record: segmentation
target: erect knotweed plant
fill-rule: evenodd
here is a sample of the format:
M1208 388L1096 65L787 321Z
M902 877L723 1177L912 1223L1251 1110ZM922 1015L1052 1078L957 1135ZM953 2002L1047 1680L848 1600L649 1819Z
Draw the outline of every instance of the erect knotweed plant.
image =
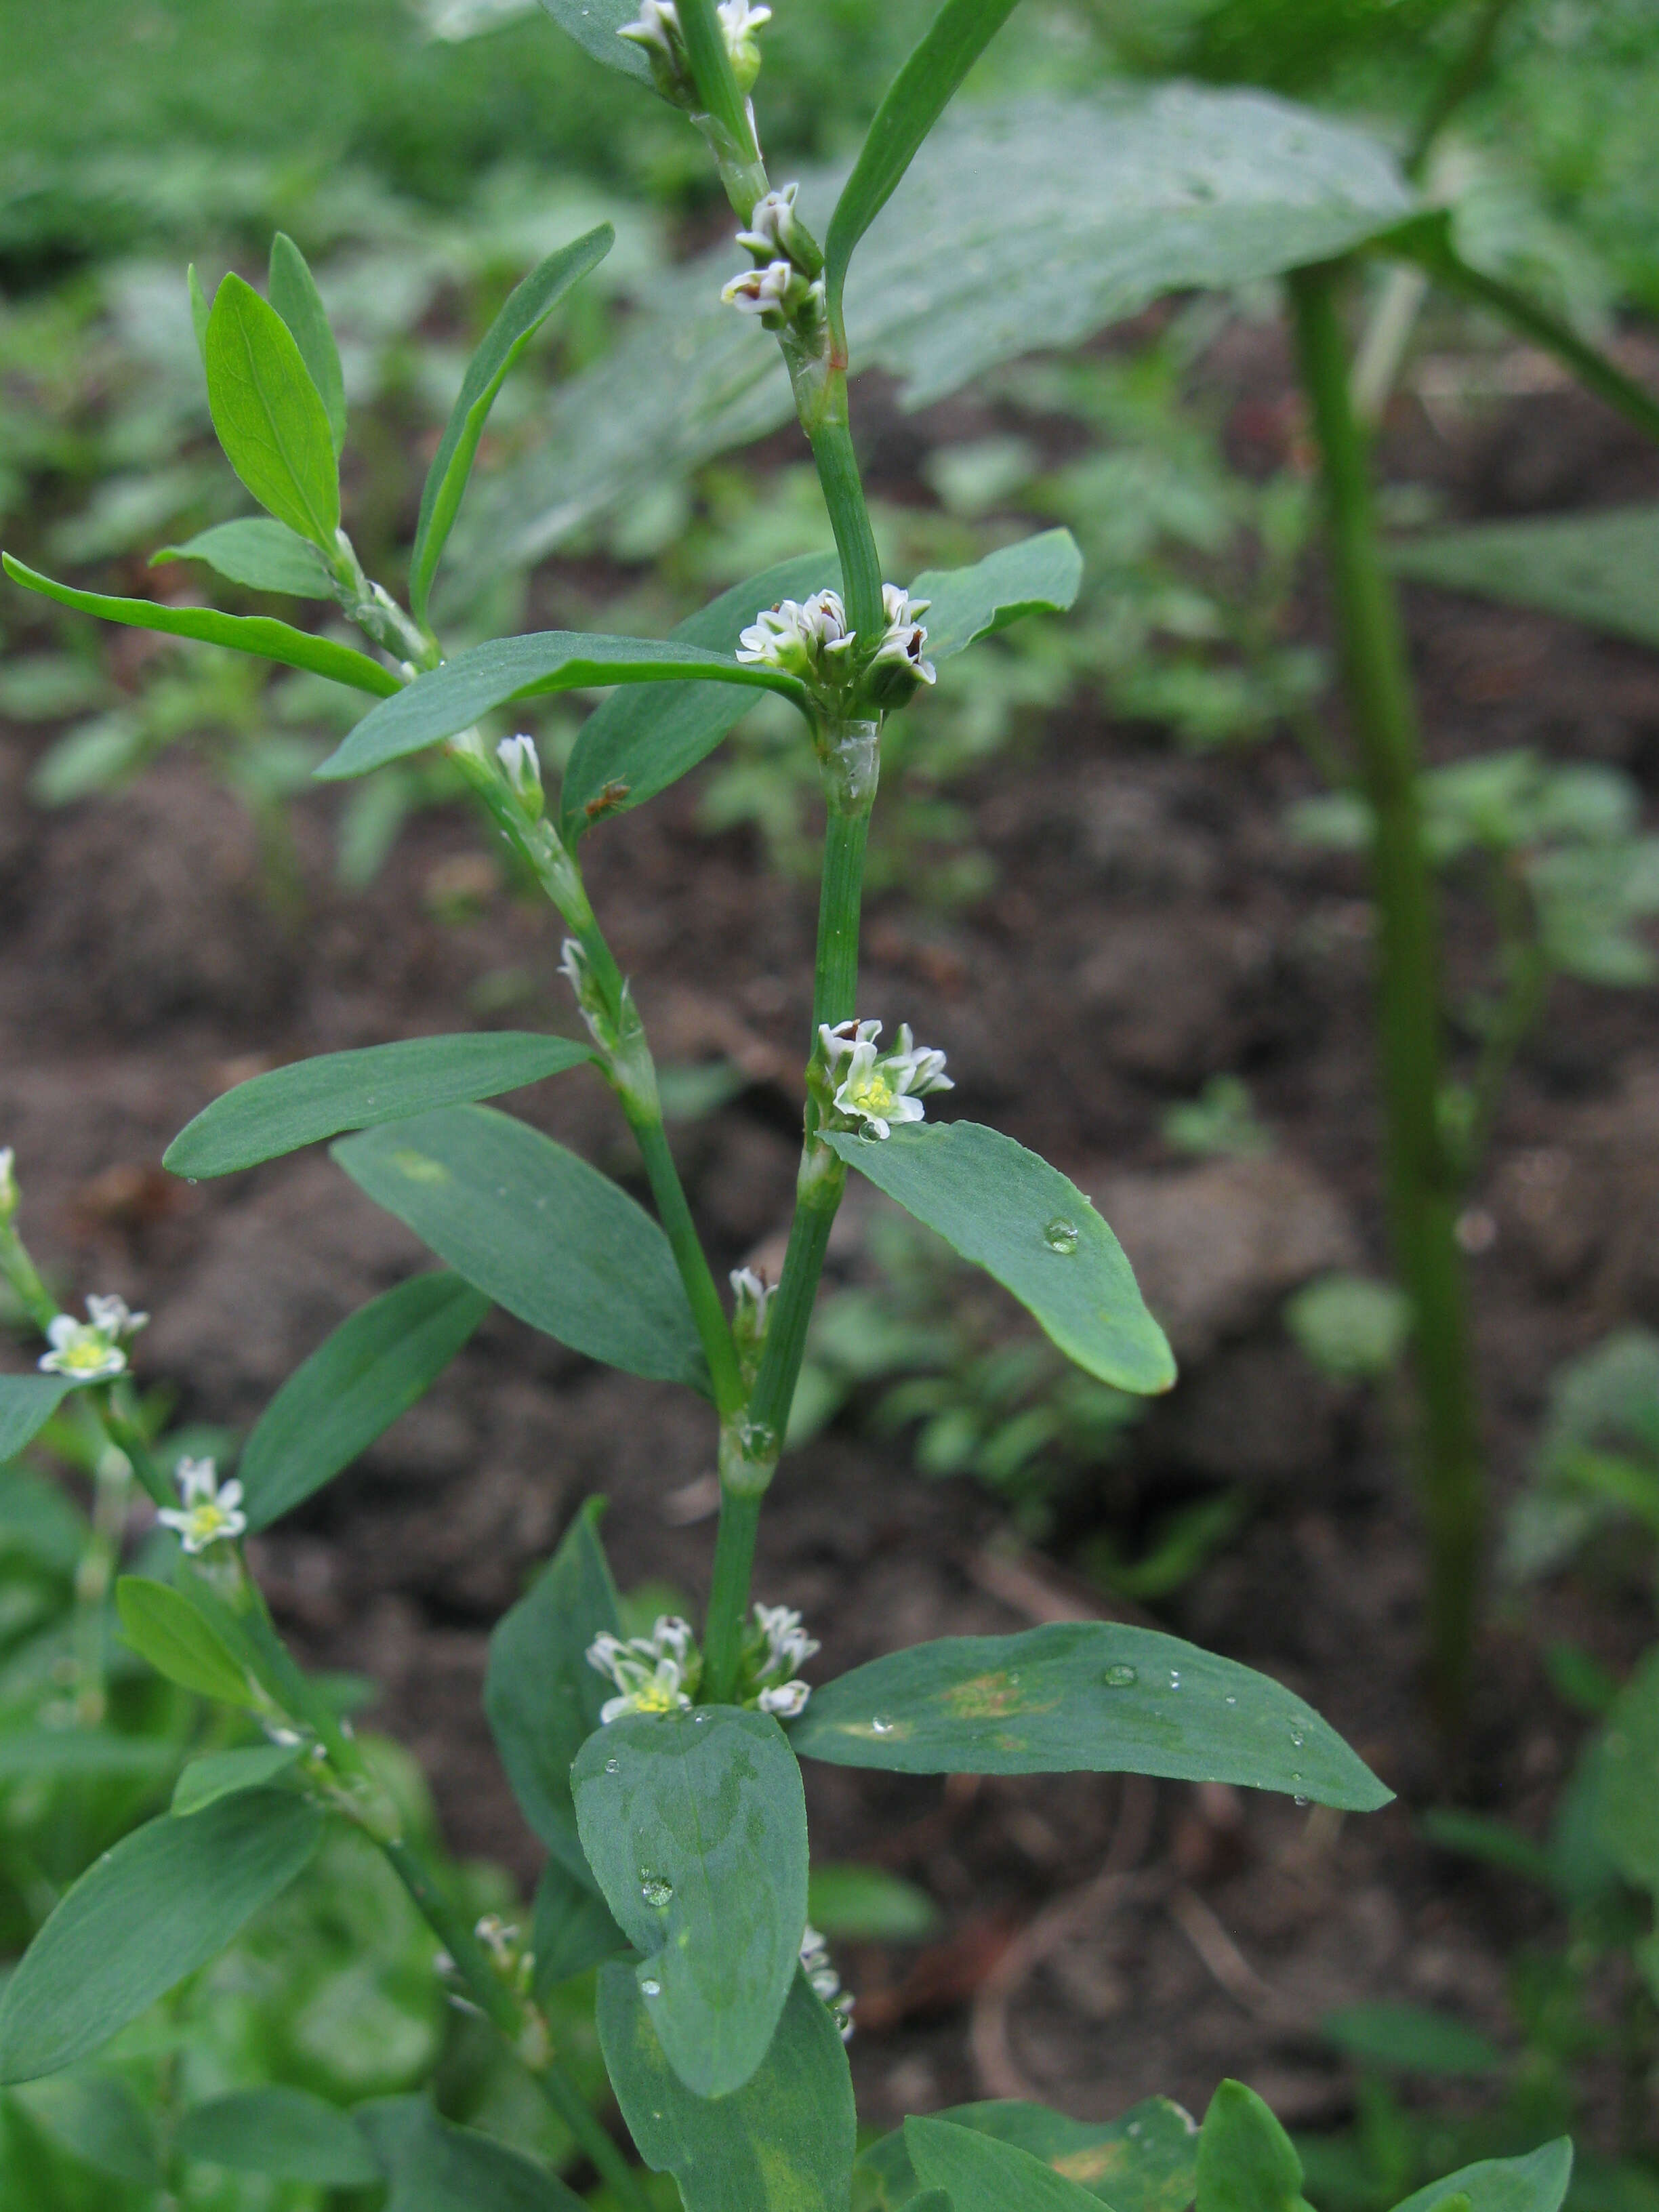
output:
M800 1759L908 1772L1125 1771L1250 1785L1346 1810L1377 1808L1389 1793L1316 1712L1273 1680L1155 1632L1090 1621L920 1645L824 1680L808 1625L750 1588L757 1521L776 1468L830 1229L850 1171L863 1176L1002 1283L1085 1371L1130 1393L1168 1388L1173 1364L1109 1227L1065 1176L995 1130L937 1114L949 1048L861 1010L857 992L860 875L885 718L968 643L1023 614L1069 605L1079 562L1063 532L902 586L883 577L848 430L842 290L854 249L1012 0L949 0L888 93L820 248L763 168L750 100L766 9L714 0L559 0L554 11L589 47L685 110L710 143L753 264L726 286L730 307L776 333L822 483L838 556L792 561L726 593L666 641L550 631L443 653L431 623L431 589L493 397L534 330L611 244L604 226L550 257L514 293L474 357L425 483L404 605L365 574L339 522L343 394L335 343L303 258L279 237L266 299L233 274L211 304L191 282L216 430L266 518L221 526L179 550L241 583L337 602L376 650L366 653L277 622L70 591L8 560L14 579L76 607L313 669L380 699L319 773L337 780L441 745L556 907L587 1043L511 1033L426 1038L284 1066L215 1100L169 1149L176 1173L217 1176L331 1138L339 1167L448 1263L381 1296L343 1324L276 1394L227 1480L208 1459L157 1463L131 1392L137 1316L112 1297L60 1314L23 1244L11 1157L0 1161L0 1267L47 1343L34 1375L0 1379L0 1458L21 1449L71 1391L174 1541L167 1572L125 1577L116 1594L126 1639L162 1674L246 1718L248 1741L194 1761L163 1814L105 1854L58 1904L0 1996L0 2082L76 2069L216 1950L302 1870L329 1821L352 1823L385 1855L443 1948L441 1970L512 2045L615 2203L636 2212L661 2199L576 2088L549 2024L549 1993L596 1967L598 2033L622 2120L645 2167L674 2175L688 2212L832 2212L927 2200L930 2212L1297 2212L1302 2172L1285 2132L1252 2092L1223 2083L1201 2128L1158 2099L1103 2127L1007 2103L912 2120L856 2157L847 1996L806 1913L808 1844ZM319 1491L419 1396L495 1302L591 1358L701 1394L716 1425L721 1500L706 1617L626 1634L591 1500L494 1638L484 1702L504 1767L547 1856L528 1932L467 1920L411 1844L397 1803L320 1682L287 1650L246 1560L243 1541ZM760 689L793 705L822 769L827 822L797 1207L778 1284L739 1271L726 1301L706 1258L667 1143L646 1030L584 889L580 842L595 820L636 807L709 752ZM346 2188L381 2175L401 2212L464 2203L476 2212L568 2204L563 2181L413 2099L342 2112L284 2086L164 2113L157 2142L176 2199L191 2155L280 2175ZM638 1141L656 1218L584 1161L483 1100L582 1065L603 1077ZM1569 2160L1559 2144L1524 2160L1469 2169L1411 2203L1558 2212ZM526 697L611 686L580 738L553 805L532 741L487 726Z

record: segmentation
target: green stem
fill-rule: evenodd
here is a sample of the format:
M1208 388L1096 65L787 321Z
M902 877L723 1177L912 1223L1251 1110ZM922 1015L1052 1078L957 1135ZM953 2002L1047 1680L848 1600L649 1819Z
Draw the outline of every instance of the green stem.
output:
M844 601L850 628L857 634L860 650L873 650L884 631L881 568L851 434L844 367L830 370L803 407L803 379L796 378L796 394L840 556Z
M1519 1051L1541 1019L1549 993L1551 969L1543 948L1532 930L1525 891L1500 860L1493 902L1503 925L1505 988L1495 1017L1486 1034L1471 1085L1467 1133L1458 1162L1465 1187L1479 1170L1491 1141L1504 1087Z
M682 0L678 11L691 73L702 112L697 118L714 149L723 182L736 211L746 222L755 203L767 186L748 106L738 84L714 0Z
M869 823L868 806L853 814L838 811L832 799L827 820L816 959L812 1022L815 1045L820 1024L832 1026L854 1018L856 1012L862 881Z
M1498 32L1516 0L1485 0L1466 44L1441 82L1424 113L1404 162L1407 175L1415 179L1420 177L1437 138L1457 110L1478 88L1491 64Z
M55 1300L52 1297L20 1237L9 1223L0 1224L0 1270L37 1328L44 1334L59 1310Z
M733 1418L741 1408L744 1394L732 1332L670 1149L659 1112L653 1119L629 1109L628 1116L640 1147L660 1220L678 1265L709 1365L716 1407L724 1421Z
M125 1453L100 1436L101 1446L95 1468L94 1510L88 1542L77 1565L75 1579L76 1709L77 1720L83 1725L99 1726L107 1716L106 1661L107 1604L125 1530L132 1476L131 1463Z
M537 2009L501 1976L489 1953L418 1855L402 1839L380 1840L380 1848L452 1960L479 2007L524 2061L540 2090L601 2177L630 2212L651 2212L649 2202L634 2170L584 2100L547 2044L545 2025Z
M1310 402L1322 457L1346 689L1373 823L1371 860L1378 927L1376 1005L1385 1120L1389 1214L1397 1265L1414 1314L1414 1363L1419 1402L1417 1474L1429 1542L1428 1644L1431 1689L1439 1722L1449 1739L1462 1724L1469 1677L1485 1516L1484 1483L1466 1282L1455 1231L1462 1191L1438 1123L1443 1047L1437 914L1419 815L1419 737L1398 610L1381 553L1366 441L1352 405L1347 354L1338 302L1348 265L1339 262L1294 271L1289 281L1303 381Z
M748 1608L752 1568L763 1493L724 1486L722 1494L704 1642L706 1692L710 1702L729 1702L734 1689L744 1625Z

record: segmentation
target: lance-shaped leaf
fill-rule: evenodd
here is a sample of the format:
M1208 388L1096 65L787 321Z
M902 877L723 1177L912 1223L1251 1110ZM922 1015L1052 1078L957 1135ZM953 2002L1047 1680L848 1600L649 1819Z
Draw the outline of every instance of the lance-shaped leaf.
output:
M402 1220L465 1278L507 1310L587 1356L651 1379L682 1382L706 1392L708 1383L702 1346L666 1237L657 1223L618 1187L578 1157L523 1123L487 1107L461 1105L346 1138L332 1148L333 1157L366 1194Z
M926 619L927 658L933 660L951 657L980 639L1033 613L1062 611L1073 605L1082 579L1082 556L1070 531L1056 528L998 550L966 569L923 572L909 586L912 597L929 602Z
M619 1925L644 1957L634 1973L672 2071L699 2097L722 2098L748 2081L762 2062L797 1973L806 1906L807 1838L800 1772L776 1721L763 1714L718 1705L671 1714L626 1714L587 1740L571 1772L582 1847Z
M55 1728L12 1729L0 1735L0 1782L88 1776L160 1778L175 1768L179 1753L172 1744L158 1738L122 1735L103 1729Z
M283 523L268 517L250 517L214 526L179 545L164 548L151 556L151 566L184 559L202 561L229 580L251 589L322 600L334 597L329 571L316 548Z
M0 2082L11 2083L58 2072L98 2048L173 1986L220 1951L258 1910L284 1889L309 1859L323 1827L319 1813L297 1796L264 1791L230 1796L192 1820L162 1816L134 1832L94 1863L63 1899L33 1942L0 1997Z
M1395 2208L1395 2212L1433 2212L1452 2197L1466 2198L1473 2212L1559 2212L1571 2177L1574 2148L1569 2137L1559 2137L1522 2156L1478 2161L1419 2190Z
M946 0L884 96L839 200L826 238L824 281L831 328L844 339L843 292L853 252L890 198L963 78L1012 10L1016 0ZM917 240L915 250L920 262L931 242Z
M352 2116L313 2094L288 2086L231 2092L191 2107L180 2117L175 2139L177 2149L186 2158L324 2189L361 2189L377 2185L383 2179L381 2169Z
M123 1632L128 1644L166 1678L200 1695L253 1711L261 1703L252 1686L244 1655L178 1589L147 1577L124 1576L116 1582L116 1601Z
M985 1268L1030 1310L1060 1349L1090 1373L1124 1391L1145 1394L1166 1390L1175 1380L1175 1365L1163 1332L1143 1303L1129 1263L1111 1230L1092 1205L1060 1171L1005 1134L976 1123L961 1122L896 1127L884 1141L833 1132L827 1139L842 1158L969 1260Z
M626 811L662 791L706 757L755 703L746 694L712 684L701 683L617 689L585 722L565 771L561 799L562 834L573 842L600 818ZM821 589L840 587L840 564L836 554L798 556L732 587L672 630L669 641L731 656L758 612L788 598L804 599Z
M1395 573L1410 580L1539 610L1650 646L1659 646L1659 507L1649 506L1489 524L1431 533L1395 543L1388 556Z
M517 2152L484 2135L442 2120L425 2098L410 2097L373 2103L356 2108L355 2121L370 2142L388 2187L383 2212L581 2212L582 2202L564 2183Z
M233 271L222 281L210 319L205 348L209 398L216 432L228 460L249 492L268 512L331 556L341 515L337 466L327 411L293 334L276 310Z
M315 773L325 781L351 778L453 737L497 707L566 690L693 680L776 691L801 706L806 695L799 682L772 669L743 665L732 657L672 642L550 630L488 642L465 652L422 676L364 717Z
M629 1966L617 1962L601 1970L597 2021L606 2065L623 2117L645 2162L656 2172L672 2172L687 2212L846 2212L855 2135L854 2098L845 2052L836 2022L797 1971L775 2033L758 2069L739 2089L713 2100L692 2094L669 2065L653 2024L654 2010Z
M498 1096L595 1059L590 1045L529 1033L503 1032L416 1038L310 1058L251 1079L220 1096L192 1120L168 1147L162 1164L173 1173L193 1179L227 1175L342 1133L407 1118L432 1109Z
M161 2187L163 2177L154 2124L129 2081L123 2075L102 2070L88 2070L45 2079L25 2086L17 2094L17 2102L60 2149L102 2176L149 2192ZM124 2190L118 2201L125 2205L131 2201ZM26 2179L15 2177L27 2191Z
M952 1638L921 1644L869 1662L817 1689L789 1736L795 1753L840 1764L915 1772L1131 1771L1186 1780L1210 1779L1281 1791L1349 1810L1375 1810L1392 1796L1318 1713L1272 1678L1158 1632L1097 1621L1048 1625L1012 1637Z
M604 1901L588 1885L592 1878L583 1863L586 1881L576 1880L557 1856L550 1856L544 1867L533 1901L530 1946L534 1960L533 1994L540 2003L565 1982L630 1948ZM574 1841L574 1815L571 1833Z
M1237 2081L1224 2080L1215 2091L1200 2130L1197 2154L1196 2212L1304 2212L1303 2172L1299 2158L1285 2130L1261 2097Z
M945 2191L955 2212L1094 2212L1099 2200L1040 2158L999 2137L941 2119L911 2118L904 2123L903 2136L908 2158L925 2190Z
M1608 1714L1599 1751L1595 1826L1601 1843L1627 1881L1659 1893L1659 1650L1650 1652L1621 1689Z
M485 1712L516 1797L531 1826L573 1879L592 1893L595 1881L579 1839L570 1777L571 1764L584 1741L599 1727L599 1713L612 1686L586 1662L586 1650L601 1632L622 1632L617 1593L597 1529L605 1501L593 1498L582 1505L552 1559L524 1597L503 1616L492 1635L484 1692Z
M347 422L344 384L337 349L313 276L301 250L287 234L278 231L273 237L269 260L269 302L289 328L311 380L323 404L337 459L343 447Z
M300 1760L302 1747L267 1744L211 1753L191 1762L179 1775L169 1809L175 1817L191 1817L228 1796L271 1784Z
M237 1467L249 1528L261 1530L331 1480L420 1399L471 1335L489 1310L488 1297L456 1273L416 1276L352 1314L283 1384L258 1420Z
M167 606L160 603L83 591L56 582L7 554L0 556L0 564L12 581L70 607L118 623L204 641L313 672L360 690L386 698L402 688L398 677L356 649L298 629L270 617L232 616L214 609Z
M17 1455L51 1419L67 1393L76 1386L70 1378L40 1374L30 1376L0 1376L0 1466Z
M987 2135L1036 2158L1118 2212L1186 2212L1195 2187L1198 2128L1185 2110L1168 2099L1151 2097L1106 2124L1081 2123L1041 2106L1018 2100L994 2100L947 2108L932 2118ZM901 2128L869 2146L857 2159L854 2200L860 2212L900 2212L922 2189Z
M468 480L489 413L509 370L559 301L606 255L614 241L614 229L605 222L549 256L514 289L470 362L423 487L410 574L410 605L416 621L425 623L433 580Z
M651 87L652 82L647 61L641 46L617 35L621 27L638 17L637 0L542 0L542 4L556 25L571 37L593 58Z

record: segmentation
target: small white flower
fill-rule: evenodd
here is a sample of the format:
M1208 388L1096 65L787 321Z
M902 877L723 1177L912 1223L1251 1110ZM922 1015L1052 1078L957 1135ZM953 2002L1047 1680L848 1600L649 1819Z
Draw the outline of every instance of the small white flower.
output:
M607 1724L628 1712L665 1713L690 1707L702 1672L702 1660L689 1624L677 1616L659 1616L649 1638L621 1638L603 1631L586 1650L587 1664L615 1682L619 1694L605 1702L600 1711L601 1724Z
M539 759L534 738L521 732L501 741L496 749L497 757L510 786L532 819L539 819L544 809L544 798Z
M849 2040L853 2033L854 1999L842 1989L840 1978L830 1961L824 1938L809 1924L805 1928L799 1950L799 1962L815 1994L824 2003L836 2021L843 2042Z
M19 1202L19 1191L15 1171L15 1158L13 1147L0 1148L0 1227L9 1224L16 1212Z
M129 1361L119 1340L144 1325L147 1315L131 1315L122 1299L93 1296L87 1300L89 1319L82 1323L66 1313L56 1315L46 1331L52 1349L37 1362L40 1371L62 1376L80 1385L110 1380L125 1372Z
M745 270L722 287L722 302L763 319L775 318L779 323L804 307L814 293L822 298L823 286L809 280L788 259L775 258L763 267Z
M781 189L768 191L755 204L750 212L748 228L737 234L737 242L763 263L781 258L795 263L799 260L802 239L794 209L799 185L794 181Z
M835 1109L879 1139L889 1137L892 1125L919 1121L926 1117L921 1097L927 1093L955 1087L943 1072L946 1055L934 1048L915 1048L908 1024L901 1025L897 1048L890 1054L879 1054L875 1040L882 1030L879 1022L848 1022L834 1028L821 1026L820 1037L830 1077L837 1083L832 1097Z
M903 589L888 582L883 586L884 609L887 626L873 664L896 664L904 667L921 682L931 685L936 681L936 668L921 655L928 633L918 618L932 604L926 600L911 600Z
M717 13L738 88L745 94L752 88L760 70L762 54L755 33L772 18L772 10L765 5L750 5L749 0L718 0Z
M682 37L675 0L640 0L640 15L637 21L618 27L617 35L646 49L649 55L659 56L678 66L683 52Z
M794 1719L804 1711L811 1694L809 1686L803 1681L793 1680L762 1689L757 1699L757 1710L781 1719Z
M848 626L843 602L838 593L827 588L801 604L787 599L758 613L755 622L741 632L736 658L746 664L772 666L814 685L832 687L844 683L848 655L856 635Z
M240 1510L243 1494L242 1485L235 1480L219 1485L214 1460L183 1458L174 1472L183 1503L179 1509L164 1509L157 1514L158 1522L177 1532L183 1549L192 1555L201 1553L216 1542L232 1540L246 1531L246 1517Z
M97 1296L89 1295L86 1301L89 1321L95 1328L118 1340L136 1334L147 1325L149 1316L144 1312L133 1313L119 1296Z

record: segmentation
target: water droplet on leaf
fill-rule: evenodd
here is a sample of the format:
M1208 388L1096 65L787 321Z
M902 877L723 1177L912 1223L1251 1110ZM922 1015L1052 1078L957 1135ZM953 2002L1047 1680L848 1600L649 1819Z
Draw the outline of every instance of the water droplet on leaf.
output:
M1048 1249L1062 1256L1073 1255L1078 1249L1079 1232L1075 1224L1062 1217L1055 1217L1046 1224L1042 1232L1043 1240Z
M1225 1705L1230 1707L1236 1707L1237 1704L1237 1698L1235 1693L1226 1693L1224 1699Z
M1306 1740L1304 1732L1299 1726L1292 1725L1291 1729L1291 1740L1293 1747L1299 1749L1304 1747Z
M673 1886L660 1876L642 1875L641 1878L641 1896L646 1904L657 1910L665 1909L672 1900L674 1894Z
M1115 1662L1104 1669L1102 1680L1109 1687L1132 1687L1138 1680L1138 1669L1126 1662Z
M653 1998L659 1996L662 1991L660 1983L653 1978L647 1978L641 1982L640 1986L642 1995L648 1998Z
M882 1715L872 1717L870 1725L873 1734L883 1735L892 1732L895 1724L890 1717Z
M620 1763L618 1759L612 1757L605 1762L605 1771L608 1773L613 1774L619 1771Z

